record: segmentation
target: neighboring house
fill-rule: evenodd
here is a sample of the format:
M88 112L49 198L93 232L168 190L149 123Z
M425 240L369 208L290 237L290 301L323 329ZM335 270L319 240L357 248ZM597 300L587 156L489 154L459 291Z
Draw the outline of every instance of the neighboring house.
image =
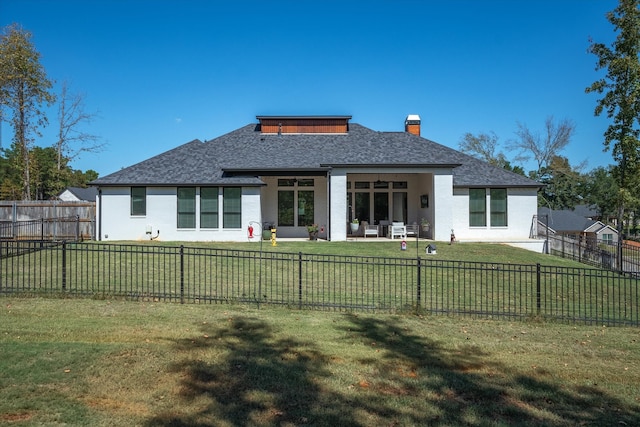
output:
M95 187L89 187L85 188L79 187L68 187L59 194L58 197L59 200L68 201L86 201L95 202L98 194L98 189Z
M574 211L570 210L552 210L546 207L538 207L538 235L545 235L548 226L549 235L562 235L569 236L573 238L580 238L595 239L610 244L614 244L618 242L618 233L614 228L597 220L582 216L594 214L592 210L581 208Z
M190 241L247 241L249 225L258 236L260 224L275 224L278 237L307 237L306 225L319 224L320 237L342 242L349 237L348 224L354 217L373 225L399 221L407 224L419 223L423 217L431 223L430 238L448 241L453 229L458 240L482 240L503 241L528 239L533 219L536 213L539 183L421 137L419 116L409 115L405 121L405 132L381 132L350 122L351 116L257 116L258 123L252 123L209 141L195 140L92 182L98 189L98 234L100 240L131 240L160 235L163 240Z

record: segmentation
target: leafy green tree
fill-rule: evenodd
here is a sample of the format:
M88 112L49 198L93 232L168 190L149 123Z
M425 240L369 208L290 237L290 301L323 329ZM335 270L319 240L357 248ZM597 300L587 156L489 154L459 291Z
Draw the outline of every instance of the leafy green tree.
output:
M612 122L604 133L604 141L605 151L611 149L613 158L616 164L612 172L617 184L617 205L618 231L622 234L626 207L637 204L639 184L638 179L640 172L640 130L638 126L640 122L640 15L639 0L620 0L618 6L607 14L607 20L612 24L617 35L616 39L610 47L602 43L591 42L589 52L597 56L596 70L605 70L605 75L584 90L588 93L597 93L603 95L597 102L594 115L599 116L604 110Z
M30 200L32 192L30 187L31 183L29 162L30 158L30 149L34 141L34 136L40 136L39 128L47 125L47 118L42 107L50 105L54 102L55 98L50 92L52 85L39 61L40 56L31 42L31 34L15 24L5 28L3 33L0 37L0 105L3 120L5 110L9 110L10 120L14 132L12 144L20 155L19 159L22 170L22 199Z
M91 181L98 178L97 172L90 170L84 172L75 170L70 167L68 158L62 157L62 169L58 170L58 155L54 147L44 147L35 146L29 151L30 183L30 199L45 200L54 198L65 188L69 186L84 187ZM20 155L18 151L13 147L2 151L0 158L0 199L5 200L19 200L22 195L21 190L21 182Z
M584 193L584 179L580 172L572 167L566 157L558 156L554 156L550 161L548 166L542 167L539 173L539 181L546 186L540 191L539 206L547 206L553 209L573 209L576 205L584 203L582 194Z
M617 213L617 204L618 186L612 172L612 167L605 168L599 167L586 174L585 179L585 200L587 204L591 204L596 206L599 214L606 221L608 218L615 217Z
M57 158L57 154L54 148L50 147L45 148L36 146L30 151L30 164L31 170L30 175L31 179L32 199L39 200L45 200L54 198L65 186L66 179L64 175L69 173L64 169L60 171L56 168Z

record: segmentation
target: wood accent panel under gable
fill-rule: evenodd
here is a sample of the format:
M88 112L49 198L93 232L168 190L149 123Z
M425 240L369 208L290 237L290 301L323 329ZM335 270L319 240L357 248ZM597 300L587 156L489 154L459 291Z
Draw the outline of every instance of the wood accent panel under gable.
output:
M261 118L261 132L267 134L276 134L280 132L283 134L306 134L321 133L325 134L338 133L348 133L348 119L344 118Z

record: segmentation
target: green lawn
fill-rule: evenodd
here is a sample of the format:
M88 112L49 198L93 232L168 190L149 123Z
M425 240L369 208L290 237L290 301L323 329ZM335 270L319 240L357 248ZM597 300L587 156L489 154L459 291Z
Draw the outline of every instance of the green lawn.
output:
M640 331L636 328L614 328L531 322L484 321L438 316L344 314L269 308L260 310L239 305L189 305L81 299L51 299L4 297L0 299L0 425L184 426L293 425L335 426L339 425L540 426L632 426L640 423Z
M536 264L578 267L589 267L577 262L557 257L534 252L504 244L476 243L456 243L451 245L446 242L435 242L423 240L407 239L407 250L401 250L400 241L366 239L361 238L357 241L339 242L277 240L277 246L273 247L269 240L243 243L231 242L167 242L149 241L129 242L130 244L156 246L178 246L182 244L186 246L235 250L254 250L268 253L279 252L289 252L311 254L326 254L352 256L374 256L408 258L415 258L419 256L424 259L453 260L521 264ZM435 244L437 249L435 256L425 254L425 247L429 244Z

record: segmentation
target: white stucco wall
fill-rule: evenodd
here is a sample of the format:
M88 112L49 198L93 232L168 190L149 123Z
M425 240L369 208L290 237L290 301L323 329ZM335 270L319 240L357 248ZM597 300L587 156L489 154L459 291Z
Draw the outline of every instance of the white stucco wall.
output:
M456 227L456 216L458 212L454 203L453 190L453 178L450 170L437 170L433 177L433 201L429 202L433 204L433 220L431 226L434 240L443 241L448 241L451 233L451 229Z
M347 220L348 216L347 209L347 177L346 170L342 169L334 169L331 174L330 181L330 187L331 197L329 209L330 221L330 240L335 241L343 241L347 239Z
M98 229L101 233L100 240L151 240L152 236L164 241L248 241L247 229L251 221L261 222L260 205L260 187L246 187L242 189L242 219L240 228L223 229L221 223L218 229L199 229L199 215L196 213L196 227L192 229L177 229L177 187L148 187L146 197L146 215L140 216L130 216L130 187L108 187L102 189L101 205L98 206ZM196 212L199 212L199 187L196 191ZM219 206L222 207L222 194L219 194ZM222 222L222 209L219 216ZM150 229L152 234L146 233Z
M469 188L455 188L453 209L454 214L453 228L457 239L461 241L504 241L529 238L533 217L537 212L537 188L507 188L507 227L494 227L490 225L489 211L490 207L489 188L487 188L487 225L483 227L469 227Z

